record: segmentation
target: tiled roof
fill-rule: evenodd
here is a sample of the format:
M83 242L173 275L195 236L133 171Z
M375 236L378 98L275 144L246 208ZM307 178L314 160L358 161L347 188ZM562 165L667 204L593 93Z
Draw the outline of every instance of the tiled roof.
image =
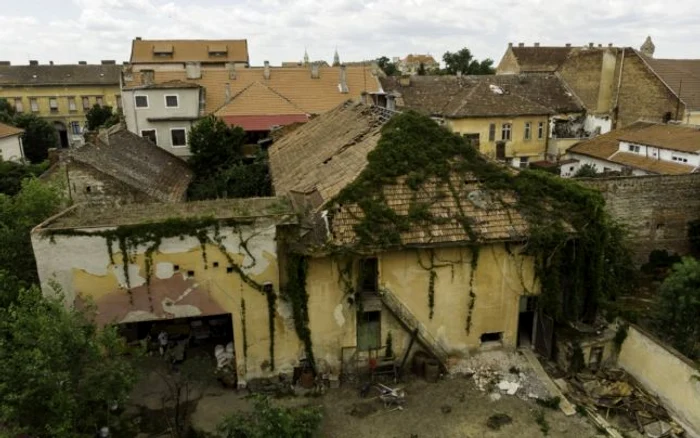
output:
M134 39L132 45L130 63L140 63L205 62L241 62L248 63L249 59L248 55L247 40L138 40ZM209 52L226 53L222 55L214 55ZM155 52L163 53L163 56L157 56Z
M696 127L668 124L651 124L643 128L630 132L623 132L618 135L619 140L645 145L691 153L698 153L700 150L700 130Z
M512 47L512 51L518 62L520 73L532 73L555 72L567 58L573 48L569 47L547 47L541 46L539 47Z
M120 125L116 125L105 132L99 135L99 140L76 149L70 151L69 157L74 161L90 166L101 172L110 176L135 189L145 193L154 199L164 202L178 202L183 200L192 175L186 162L139 136L128 131Z
M639 53L650 67L673 91L678 96L686 103L688 109L695 110L700 110L700 59L659 59L647 57Z
M255 115L249 116L245 115L235 116L220 116L223 121L229 125L242 127L246 131L268 131L274 127L290 125L297 123L305 123L310 119L304 114L290 114L288 115Z
M432 55L409 54L406 58L401 60L407 64L418 64L422 63L426 65L436 64L437 62Z
M575 96L568 91L560 79L554 75L544 74L540 75L493 75L471 76L411 76L409 86L402 86L401 82L405 80L391 77L381 79L384 91L393 93L398 96L396 105L426 113L451 118L493 116L541 115L562 112L579 112L583 110L583 106Z
M216 111L215 115L219 116L262 115L289 114L297 114L306 115L306 112L297 106L291 101L266 85L262 84L259 80L251 83L236 94L231 97L231 101Z
M303 67L270 67L270 79L264 79L264 68L256 67L235 70L235 78L231 78L229 72L225 70L201 69L201 79L187 79L185 71L154 71L154 81L158 83L177 80L198 84L206 88L205 112L211 113L221 108L226 102L226 84L229 84L230 96L235 96L255 82L259 82L286 99L307 114L320 114L330 110L348 99L359 99L363 91L372 92L379 91L380 87L372 66L347 66L346 71L348 93L339 92L340 67L319 67L319 78L311 78L311 68ZM130 87L141 85L141 76L135 72L132 76L132 80L124 85ZM254 102L249 108L250 114L255 114L263 105Z
M22 134L25 131L21 129L13 126L1 123L0 124L0 138L9 137L9 136L18 135Z
M177 79L175 80L158 83L156 83L145 85L139 85L135 87L123 87L122 90L143 89L181 89L198 88L201 86L196 83L192 82L186 82L182 80Z
M639 169L653 173L664 174L683 174L693 172L693 167L684 164L660 160L636 154L619 151L619 144L620 138L628 138L632 136L643 136L643 133L648 129L659 125L652 123L639 121L625 127L576 144L568 149L568 153L584 155L622 165Z
M118 86L120 82L121 65L56 65L0 66L0 86L53 85L113 85Z

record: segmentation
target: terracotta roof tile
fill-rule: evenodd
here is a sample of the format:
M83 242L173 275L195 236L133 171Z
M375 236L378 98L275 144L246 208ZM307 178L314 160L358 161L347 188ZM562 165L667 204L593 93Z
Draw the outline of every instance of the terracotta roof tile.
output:
M291 101L267 86L255 81L250 84L236 94L232 96L231 101L216 111L214 115L221 116L262 115L289 114L297 114L306 115L306 112L297 106Z
M25 131L21 129L14 126L9 125L1 123L0 124L0 138L9 137L9 136L18 135L22 134Z
M609 158L609 161L619 164L639 169L657 174L675 175L693 173L694 167L689 165L675 162L660 160L633 153L618 151Z
M133 40L130 62L135 63L212 62L235 62L248 63L249 59L248 55L247 40ZM158 56L154 53L161 53L166 56Z
M659 59L647 57L639 53L650 67L673 91L678 96L686 103L688 109L695 110L700 110L700 59Z

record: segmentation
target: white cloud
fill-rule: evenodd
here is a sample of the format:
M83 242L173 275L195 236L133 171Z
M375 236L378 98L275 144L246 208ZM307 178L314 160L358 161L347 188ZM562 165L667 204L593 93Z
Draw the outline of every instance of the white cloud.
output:
M260 65L264 59L276 64L284 60L299 60L306 47L312 58L330 60L336 45L343 60L354 60L428 52L438 57L447 50L454 51L466 46L479 58L490 57L498 61L509 41L561 45L567 42L575 44L608 43L638 47L649 33L657 45L657 55L663 57L693 57L700 53L700 10L690 0L677 0L672 7L658 0L600 0L596 2L577 0L533 0L526 2L511 0L444 0L437 2L430 0L261 0L205 0L194 2L187 0L75 0L69 5L51 0L25 0L22 15L0 15L0 36L4 43L0 59L8 59L16 63L25 63L29 57L43 61L74 62L80 59L95 62L101 59L128 60L131 39L137 36L148 38L247 38L252 62ZM50 19L53 10L58 18Z

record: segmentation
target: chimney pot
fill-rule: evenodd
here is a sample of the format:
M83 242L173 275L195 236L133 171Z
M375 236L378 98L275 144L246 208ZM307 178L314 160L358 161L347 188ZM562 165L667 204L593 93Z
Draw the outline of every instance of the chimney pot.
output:
M78 64L81 65L87 65L87 62L85 61L79 61Z
M613 47L613 43L608 43L608 47Z
M264 78L266 79L270 79L270 65L268 60L264 61Z
M589 42L589 43L588 47L591 48L593 48L594 44L593 42Z
M31 66L35 66L39 65L38 60L29 60L29 65Z
M115 65L116 63L116 61L114 60L101 60L101 64L104 65Z
M9 61L0 61L0 66L11 66L11 62Z
M513 42L509 42L508 45L509 49L511 47L513 47Z
M534 47L539 47L540 45L540 43L539 42L535 42L534 45Z
M49 61L49 65L53 66L54 64L54 62L53 61Z
M526 45L522 42L519 42L518 45L519 47L523 47Z
M135 38L136 41L140 41L143 39L139 36L138 36L136 37Z
M566 42L565 47L571 47L571 43L567 43Z
M599 48L602 47L602 44L599 43L598 46Z

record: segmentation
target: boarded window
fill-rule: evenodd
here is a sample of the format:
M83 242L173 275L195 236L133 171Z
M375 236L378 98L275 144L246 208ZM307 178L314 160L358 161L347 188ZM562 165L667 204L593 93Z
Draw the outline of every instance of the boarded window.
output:
M506 156L506 147L505 142L501 141L498 141L496 145L496 158L499 160L505 160Z
M38 102L36 98L30 98L30 107L32 112L38 112L39 110Z
M82 106L84 111L86 111L90 109L89 98L90 97L82 97Z
M50 98L49 101L49 105L51 112L57 112L58 110L58 102L56 98Z
M381 345L381 312L377 311L373 311L371 312L362 312L357 314L357 349L360 351L364 351L375 348L379 348Z
M489 141L491 142L495 141L496 129L496 125L495 123L491 123L489 126Z
M68 101L69 111L77 111L77 106L76 102L75 97L68 97Z

